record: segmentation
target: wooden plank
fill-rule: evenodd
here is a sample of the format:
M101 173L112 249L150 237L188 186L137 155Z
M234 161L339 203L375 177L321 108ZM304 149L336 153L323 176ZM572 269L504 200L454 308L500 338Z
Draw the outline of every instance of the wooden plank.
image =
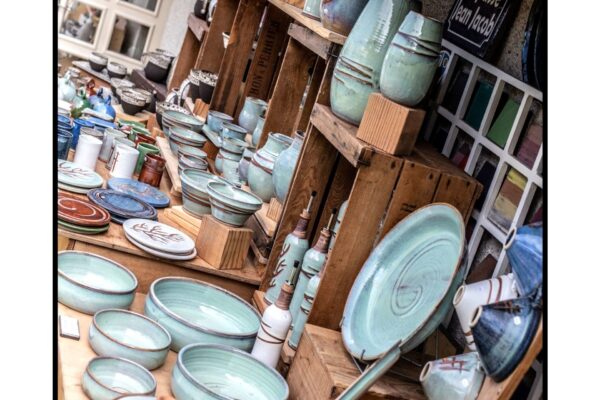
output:
M199 18L194 15L194 13L189 13L187 21L188 27L194 34L196 38L201 43L205 34L209 28L205 20Z
M218 221L211 215L206 215L203 219L202 225L196 239L196 247L199 256L217 268L223 270L231 270L243 268L250 246L252 236L252 232L249 228L228 226Z
M151 92L156 91L157 93L157 101L164 101L167 95L167 89L165 83L160 83L154 82L146 78L144 70L140 69L133 69L131 75L131 81L141 88L147 90Z
M189 75L190 69L194 68L201 46L201 44L191 30L187 29L177 58L172 68L174 68L169 82L168 83L168 89L172 90L180 87L182 83Z
M294 39L290 39L288 45L271 100L266 114L263 132L267 133L272 132L278 132L286 135L291 136L294 131L295 122L300 109L303 96L310 76L309 72L316 59L315 54L310 51ZM263 134L257 148L262 147L268 138L268 134Z
M337 33L327 29L322 26L321 22L306 16L302 14L302 9L296 7L282 0L269 0L269 2L279 8L299 23L314 32L321 37L331 42L343 45L346 40L346 36Z
M263 203L261 209L254 214L258 222L265 232L269 237L274 237L277 227L277 222L268 217L269 203Z
M339 228L334 246L329 254L328 263L321 280L320 287L315 299L312 311L309 317L309 323L332 329L338 329L341 320L346 299L355 279L371 251L377 235L381 221L389 202L404 160L379 153L374 153L371 159L371 163L368 167L364 166L359 168L349 199L345 215Z
M298 114L294 126L294 131L300 130L305 131L308 129L308 125L310 121L310 116L321 86L327 64L325 60L317 58L313 67L313 71L311 76L307 95L301 110Z
M336 63L337 63L337 57L332 57L327 60L327 63L319 89L316 100L318 104L329 107L330 105L330 94L331 82ZM339 52L340 48L335 51Z
M182 229L186 233L192 238L196 238L200 229L200 225L196 226L191 222L191 218L198 219L186 213L182 210L182 206L176 206L181 209L183 213L188 215L184 217L174 211L175 207L165 209L164 213L165 217L169 219L178 229Z
M234 22L231 28L231 32L229 42L224 54L219 73L219 78L213 94L211 104L211 108L225 113L230 115L234 115L243 78L252 49L255 36L258 30L261 18L266 4L266 0L240 0Z
M360 164L369 164L373 151L372 147L356 138L357 128L354 126L340 119L334 115L330 108L321 104L315 104L310 120L311 122L331 143L352 165L356 167Z
M288 35L306 47L322 59L327 60L332 53L333 49L337 47L335 44L323 38L304 26L299 25L295 23L289 24Z
M161 156L165 159L166 163L166 170L171 180L172 185L171 192L173 194L180 197L182 192L181 185L181 181L179 175L178 168L179 162L177 156L172 152L168 143L168 138L160 137L156 139L156 143L160 150Z
M146 124L146 129L148 129L151 133L152 137L162 136L162 132L157 122L155 113L151 113Z
M215 73L218 73L225 53L222 34L225 32L230 32L236 13L238 6L238 0L219 0L217 4L210 28L203 42L199 52L193 54L198 54L195 64L195 68L201 69Z
M276 199L278 198L272 198L268 205L267 213L266 214L267 218L276 223L280 220L282 212L283 212L283 205Z

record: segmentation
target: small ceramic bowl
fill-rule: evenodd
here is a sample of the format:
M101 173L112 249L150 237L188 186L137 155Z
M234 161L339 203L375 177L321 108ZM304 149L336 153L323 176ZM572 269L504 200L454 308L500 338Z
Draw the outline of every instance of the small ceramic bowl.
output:
M218 134L222 128L222 124L225 122L233 122L233 117L223 113L216 111L212 110L208 112L207 123L210 129Z
M243 141L248 132L247 130L240 126L229 122L223 122L222 127L222 139L229 138L235 138Z
M85 369L82 380L82 387L85 394L92 400L112 400L124 394L133 394L151 396L155 394L157 385L154 376L146 369L140 365L132 361L121 358L105 357L96 357L91 360Z
M101 54L96 52L92 52L92 54L89 59L89 61L91 68L95 71L100 72L107 66L108 62L108 58Z
M212 182L207 185L207 192L209 196L211 204L211 212L214 217L222 222L235 226L242 226L248 218L262 207L263 202L259 197L251 193L224 183Z
M187 211L197 216L206 214L210 214L211 210L210 202L208 193L206 192L208 183L213 182L226 182L221 178L208 172L186 169L182 169L180 175L182 186L183 208Z
M206 160L208 156L207 157L207 153L199 148L187 145L179 146L179 150L178 155L183 155L190 159L195 159Z
M171 341L169 333L159 324L144 316L130 311L115 309L104 309L95 314L89 329L89 342L93 350L100 356L121 357L135 362L150 370L156 369L163 365L168 353Z
M238 154L243 154L245 147L246 149L249 145L243 140L242 140L235 138L224 138L222 144L222 149L223 149L231 153Z
M127 68L123 65L115 62L109 62L106 67L109 77L122 79L126 77L127 72Z
M111 308L128 309L133 301L138 282L134 274L123 266L106 258L94 254L77 251L63 251L58 253L58 298L59 302L75 310L92 315L101 309Z
M192 343L217 344L229 345L248 352L252 349L260 324L260 314L248 303L236 295L222 288L200 281L188 278L178 277L165 277L154 281L151 285L146 300L144 313L153 320L160 321L161 325L171 334L172 340L171 349L178 352L185 346Z
M144 68L145 75L150 81L161 83L165 81L168 75L171 61L169 58L158 54L153 54L148 57L148 60Z
M193 344L185 347L178 355L177 360L172 372L171 383L171 390L178 400L232 399L286 400L289 395L289 389L287 383L277 371L243 351L227 346L199 344Z
M143 110L146 104L144 99L135 97L128 95L126 91L121 91L121 104L124 112L129 115L134 115Z

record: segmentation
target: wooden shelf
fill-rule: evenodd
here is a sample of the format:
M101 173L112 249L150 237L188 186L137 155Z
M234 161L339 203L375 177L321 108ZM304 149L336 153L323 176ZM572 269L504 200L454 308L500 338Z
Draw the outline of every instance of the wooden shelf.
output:
M321 22L308 17L302 14L302 10L281 0L269 0L269 2L280 9L299 23L305 26L321 37L333 43L343 45L345 42L347 37L327 29L322 26Z
M144 70L140 69L134 69L131 74L131 81L141 88L150 91L156 90L157 94L157 101L164 101L167 95L167 89L165 83L157 83L150 80L146 78Z
M202 41L204 34L208 31L209 27L206 21L196 17L193 13L190 13L187 20L188 28L193 32L196 37L198 41Z
M179 162L177 156L172 152L167 138L161 137L156 138L156 144L159 148L162 155L166 162L166 170L170 178L172 185L171 190L171 194L177 197L181 198L182 194L181 181L179 175L178 168Z

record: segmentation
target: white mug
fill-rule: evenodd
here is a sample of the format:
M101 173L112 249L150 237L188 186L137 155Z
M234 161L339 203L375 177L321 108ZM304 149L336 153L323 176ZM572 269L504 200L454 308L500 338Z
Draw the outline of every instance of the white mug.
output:
M112 148L113 143L115 138L126 138L127 136L126 134L115 129L106 129L99 157L101 161L107 162L111 154Z
M122 178L131 179L135 169L139 154L138 150L123 144L118 144L114 151L113 163L110 172L110 176L114 178Z
M462 285L457 291L454 297L453 302L461 327L465 335L469 350L474 351L476 350L469 324L472 320L473 314L479 306L517 298L518 294L515 279L512 273L494 278L466 285Z
M95 170L96 165L102 144L102 141L97 138L89 135L80 135L78 143L75 151L75 155L73 160L73 164L74 163L92 170Z

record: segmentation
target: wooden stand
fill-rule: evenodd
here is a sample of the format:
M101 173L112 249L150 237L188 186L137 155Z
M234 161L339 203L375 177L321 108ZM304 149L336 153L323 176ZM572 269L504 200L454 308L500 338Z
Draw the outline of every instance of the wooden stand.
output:
M370 95L364 116L358 129L356 137L364 141L389 154L396 155L408 155L412 153L414 147L426 113L422 110L410 108L396 103L386 98L380 93L375 93Z
M198 251L198 255L207 262L219 269L241 269L248 254L250 243L252 236L252 230L245 228L239 228L228 226L218 221L210 215L206 215L203 219L201 227L196 240L196 247Z
M269 204L267 211L267 217L272 220L278 223L279 220L283 211L283 206L276 198L272 198Z
M197 237L201 227L202 220L188 213L184 210L182 206L173 206L165 209L165 216L169 218L172 222L189 233L193 237Z

